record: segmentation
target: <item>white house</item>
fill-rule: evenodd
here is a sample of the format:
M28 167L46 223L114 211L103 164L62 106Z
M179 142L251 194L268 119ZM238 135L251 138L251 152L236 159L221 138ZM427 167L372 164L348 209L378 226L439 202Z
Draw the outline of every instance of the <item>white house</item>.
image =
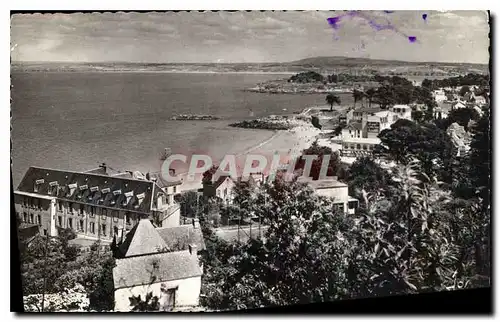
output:
M308 184L317 194L328 198L332 198L335 209L348 214L354 214L356 209L358 205L358 200L349 196L348 193L348 186L344 183L338 181L336 176L330 179L318 180L314 180L311 178L304 177L300 177L298 181Z
M154 227L149 220L142 219L127 236L126 241L119 247L123 257L116 259L116 265L113 270L113 276L115 291L115 311L131 311L130 298L134 296L140 296L143 301L149 292L159 298L160 310L174 310L179 307L197 307L199 303L199 298L201 286L202 267L200 266L196 244L189 245L189 250L171 251L169 246Z

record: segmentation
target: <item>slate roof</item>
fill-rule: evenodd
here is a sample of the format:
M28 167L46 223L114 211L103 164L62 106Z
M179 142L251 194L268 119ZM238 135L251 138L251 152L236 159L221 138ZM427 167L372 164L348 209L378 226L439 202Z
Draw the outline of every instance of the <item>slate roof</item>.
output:
M84 172L87 173L94 174L109 175L104 167L100 167L86 171Z
M194 226L190 224L187 225L182 225L177 227L173 227L157 228L157 231L161 237L167 245L171 250L185 250L189 248L189 245L196 245L198 250L205 250L205 245L201 228L194 228Z
M121 259L117 259L115 268L113 270L113 277L115 289L130 287L141 285L148 285L154 283L183 279L202 275L202 270L198 262L197 255L193 255L188 251L180 251L178 252L159 253L144 256L140 256Z
M163 177L160 172L152 172L154 173L149 173L150 178L155 178L158 185L159 186L162 188L179 185L183 183L182 182L181 180L173 181L169 181L164 178Z
M125 241L120 246L120 252L126 257L144 255L161 252L167 250L168 246L152 224L149 219L141 219L126 236Z
M65 200L100 206L149 214L151 213L151 202L152 198L156 198L160 189L154 189L154 184L152 181L128 179L92 173L85 173L34 167L30 167L19 185L18 190L24 192L60 198ZM126 194L132 192L132 196L127 200ZM37 191L35 192L35 184L39 182ZM54 194L50 193L50 188L54 188Z

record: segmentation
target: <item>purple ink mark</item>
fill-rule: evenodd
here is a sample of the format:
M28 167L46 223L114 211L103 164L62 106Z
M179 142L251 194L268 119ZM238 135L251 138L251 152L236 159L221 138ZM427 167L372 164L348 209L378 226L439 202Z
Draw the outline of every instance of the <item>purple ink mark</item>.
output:
M348 11L344 14L339 16L333 17L327 19L328 23L336 30L340 28L338 24L341 18L348 16L352 19L352 18L357 17L361 18L368 22L371 27L377 31L387 30L391 30L405 37L411 42L416 42L416 36L409 36L402 32L396 29L386 17L385 18L386 24L377 23L374 19L367 15L359 11Z
M328 23L333 27L331 28L338 29L340 26L338 24L343 16L339 16L335 17L332 17L327 19Z
M427 18L427 14L424 13L422 16L422 18L425 22Z

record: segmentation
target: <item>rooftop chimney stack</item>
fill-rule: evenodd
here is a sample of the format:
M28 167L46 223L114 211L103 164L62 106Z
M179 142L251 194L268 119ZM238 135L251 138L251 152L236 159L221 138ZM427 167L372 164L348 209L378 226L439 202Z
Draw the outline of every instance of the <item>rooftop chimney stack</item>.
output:
M190 244L189 247L189 251L191 255L197 255L197 246L193 244Z

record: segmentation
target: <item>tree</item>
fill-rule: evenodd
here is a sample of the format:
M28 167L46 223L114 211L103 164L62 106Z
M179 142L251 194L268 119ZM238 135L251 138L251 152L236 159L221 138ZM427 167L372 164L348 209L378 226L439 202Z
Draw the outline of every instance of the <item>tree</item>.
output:
M372 102L374 97L375 97L376 93L376 89L374 88L368 88L370 89L366 90L365 95L367 98L369 103L369 107L371 107Z
M451 182L451 168L453 156L457 153L450 138L445 132L433 124L417 124L409 120L401 119L391 125L390 129L383 130L378 136L382 143L375 148L374 153L377 155L386 157L399 163L406 164L415 157L420 161L424 171L431 176L438 175L440 179L447 182Z
M471 108L462 108L460 109L455 109L450 112L448 116L448 119L450 124L455 123L455 122L464 127L465 131L468 131L468 126L470 121L472 120L477 121L479 118L479 114L475 109Z
M382 296L444 290L462 277L455 274L456 268L459 263L457 259L457 248L451 237L446 221L441 220L441 206L449 200L449 195L438 188L437 184L419 170L418 162L412 161L405 166L400 166L395 169L393 180L396 193L388 199L380 196L377 192L373 194L365 194L365 207L360 210L355 226L351 230L353 240L350 263L348 271L349 286L353 297Z
M381 192L389 187L391 183L391 178L388 172L379 165L370 157L360 157L349 167L347 181L351 193L357 196L361 196L361 191L365 191L369 193L373 193L377 191Z
M464 96L469 92L470 92L470 90L469 86L463 85L465 86L462 86L459 92L459 95L463 97Z
M160 308L159 299L157 296L153 296L153 292L148 292L150 293L147 293L144 300L141 299L141 295L129 297L130 305L132 308L131 307L131 311L136 312L144 312L159 311Z
M341 100L340 100L339 96L335 95L330 93L330 94L327 95L325 100L330 106L330 111L333 111L333 104L337 104L339 105L341 104Z
M179 201L181 208L181 215L191 218L196 217L199 211L200 202L199 201L200 196L199 195L197 191L184 191L180 196Z
M362 100L364 98L364 94L363 92L356 89L354 89L352 93L352 94L354 101L354 107L355 107L357 102Z
M303 151L301 157L297 159L295 166L295 170L305 170L306 160L303 156L308 155L313 155L317 157L312 161L311 171L310 169L309 177L311 177L315 180L319 179L320 174L323 161L327 155L331 158L329 161L326 176L335 176L340 168L340 158L337 152L334 153L331 148L322 146L319 145L317 141L314 141L312 145L308 148Z
M420 123L424 121L424 112L423 112L419 110L412 110L411 114L412 118L416 123Z
M342 214L332 214L331 201L317 195L306 186L295 181L285 182L278 176L274 184L265 184L259 192L259 199L266 199L268 203L259 203L257 211L265 219L268 226L263 239L251 240L245 244L235 244L228 259L224 254L228 248L221 247L224 269L214 269L208 260L204 262L212 278L208 283L211 287L210 292L211 298L204 301L215 309L240 309L279 305L285 305L333 300L342 298L347 290L344 286L345 279L342 273L346 264L342 259L347 249L346 240L339 231L344 231L349 227L348 218Z

